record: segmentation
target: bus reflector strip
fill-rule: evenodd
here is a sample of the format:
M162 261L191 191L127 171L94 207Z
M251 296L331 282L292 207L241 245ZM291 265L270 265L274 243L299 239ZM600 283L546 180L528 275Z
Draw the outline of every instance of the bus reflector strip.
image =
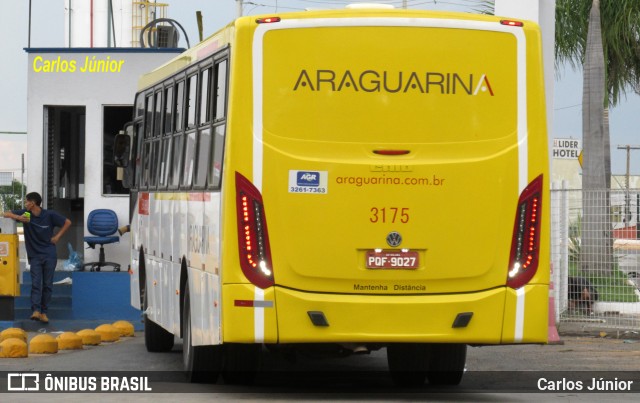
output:
M240 307L263 308L273 308L274 305L273 301L255 300L234 300L234 306Z

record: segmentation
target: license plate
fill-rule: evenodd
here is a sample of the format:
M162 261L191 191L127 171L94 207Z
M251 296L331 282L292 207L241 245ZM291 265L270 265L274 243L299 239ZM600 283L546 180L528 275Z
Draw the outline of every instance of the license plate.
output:
M379 251L373 250L367 250L365 260L367 270L368 269L417 269L419 266L419 253L416 251L408 251L386 250Z

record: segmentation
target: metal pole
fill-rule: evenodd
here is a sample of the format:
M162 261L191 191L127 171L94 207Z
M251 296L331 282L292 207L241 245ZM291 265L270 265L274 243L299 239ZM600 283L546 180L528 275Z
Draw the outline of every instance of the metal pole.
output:
M21 164L22 162L21 169L21 208L24 208L24 154L21 154Z
M237 6L237 17L241 17L243 14L243 0L236 0Z
M628 144L626 147L626 168L625 183L626 189L625 198L626 202L625 207L625 227L629 227L630 207L630 196L629 192L630 184L630 147Z
M33 1L29 0L29 17L28 36L28 48L31 48L31 16L32 6L32 2Z
M625 187L626 185L625 200L625 227L629 226L631 216L630 205L630 196L629 192L630 186L630 151L640 149L640 146L634 145L635 146L629 145L620 145L616 148L626 150L627 154L626 158L626 177L625 175L626 182Z
M110 20L112 19L110 3L111 3L111 0L109 0L109 4L107 10L107 47L110 48L111 46L111 27Z

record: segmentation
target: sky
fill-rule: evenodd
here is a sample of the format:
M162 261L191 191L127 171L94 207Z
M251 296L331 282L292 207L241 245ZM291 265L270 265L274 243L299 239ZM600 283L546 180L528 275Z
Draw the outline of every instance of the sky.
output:
M6 132L27 132L27 55L24 50L29 44L28 1L3 1L3 10L0 14L0 61L0 152L0 171L14 171L17 179L20 179L21 154L27 154L26 135L10 134ZM554 138L581 138L582 119L581 114L582 86L582 73L567 67L556 72L554 96L552 133L548 134ZM192 45L198 41L196 11L202 11L204 37L210 35L236 17L238 13L238 4L236 0L164 0L169 4L168 17L177 20L186 30ZM631 92L621 103L610 111L610 121L612 173L623 175L626 171L626 151L616 149L620 145L640 145L640 96ZM64 47L64 0L32 0L31 47ZM243 0L243 15L249 15L303 10L307 8L341 8L350 1L344 0ZM477 5L476 0L406 0L408 8L473 12ZM640 150L631 153L631 175L640 175ZM383 2L402 7L403 0L367 0L371 2ZM28 163L28 159L34 157L26 155L24 160ZM186 46L186 42L181 42L181 46Z

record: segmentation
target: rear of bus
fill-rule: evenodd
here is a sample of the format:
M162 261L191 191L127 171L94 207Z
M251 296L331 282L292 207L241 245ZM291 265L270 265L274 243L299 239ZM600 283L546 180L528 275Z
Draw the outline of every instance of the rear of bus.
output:
M396 10L345 10L289 14L269 19L238 19L230 104L230 120L225 171L222 316L224 341L243 343L333 343L367 349L404 343L455 344L545 343L547 339L549 264L549 183L540 35L536 24L468 14L415 12Z

